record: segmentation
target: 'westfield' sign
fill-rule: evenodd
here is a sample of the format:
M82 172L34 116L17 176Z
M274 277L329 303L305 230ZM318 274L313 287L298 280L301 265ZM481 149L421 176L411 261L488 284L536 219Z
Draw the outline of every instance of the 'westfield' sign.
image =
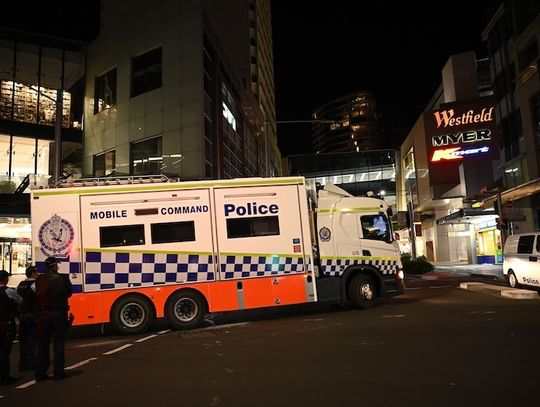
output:
M434 117L436 122L437 128L444 127L455 127L463 125L493 121L493 114L494 106L489 108L483 108L479 113L475 113L475 110L472 109L458 116L455 113L454 109L451 109L433 112Z
M459 168L460 164L469 160L484 159L496 159L499 153L496 142L496 129L494 104L492 98L479 98L473 101L449 103L441 106L439 110L424 114L428 166L430 174L430 185L453 184L457 185L459 181Z

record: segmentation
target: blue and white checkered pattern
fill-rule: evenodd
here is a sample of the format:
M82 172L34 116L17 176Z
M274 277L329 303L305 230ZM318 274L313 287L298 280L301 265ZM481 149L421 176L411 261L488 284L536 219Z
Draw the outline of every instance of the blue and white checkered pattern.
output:
M212 268L213 258L212 254L177 254L155 253L126 253L87 251L85 255L86 266L85 287L85 292L98 291L103 289L126 288L130 287L147 286L174 283L197 282L211 281L216 278Z
M352 265L370 265L376 267L379 271L379 273L385 275L396 274L398 270L398 263L397 259L376 259L368 257L363 257L359 258L351 258L345 259L333 258L321 259L321 266L323 274L327 276L340 276L344 272L346 268Z
M306 271L303 257L299 256L275 256L271 255L267 256L261 255L222 255L220 258L222 278L226 280L230 279L254 277L286 274L301 273Z
M82 293L83 291L82 279L80 267L80 263L67 260L68 261L64 261L60 260L59 265L59 273L69 273L72 284L73 289L73 293ZM45 262L41 261L37 261L36 264L39 273L44 273L46 270Z

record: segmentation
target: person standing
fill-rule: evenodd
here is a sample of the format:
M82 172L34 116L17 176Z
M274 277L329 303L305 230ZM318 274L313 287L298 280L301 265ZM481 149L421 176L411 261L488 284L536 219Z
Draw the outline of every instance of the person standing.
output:
M49 366L49 349L52 337L54 338L53 343L54 355L53 378L56 380L61 380L67 377L64 367L65 363L65 352L64 354L65 343L68 327L68 299L72 294L72 286L68 275L58 274L58 260L54 257L49 257L45 260L46 272L40 275L36 280L36 290L38 298L37 329L37 365L35 375L36 382L48 379L47 373Z
M18 380L10 375L10 356L12 345L16 335L16 324L15 319L18 313L18 307L22 302L21 297L17 294L16 290L7 286L9 280L9 276L8 272L4 270L0 270L0 385L5 385L12 384Z
M22 298L22 303L20 307L19 324L19 346L20 350L19 367L19 371L36 370L36 351L37 347L36 340L36 321L37 301L36 286L35 281L38 276L38 270L36 266L28 266L26 269L26 279L20 282L17 288L17 292Z

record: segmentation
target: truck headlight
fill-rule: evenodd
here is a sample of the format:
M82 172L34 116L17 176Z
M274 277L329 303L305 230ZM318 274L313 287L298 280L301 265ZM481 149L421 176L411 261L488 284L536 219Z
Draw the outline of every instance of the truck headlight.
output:
M403 280L404 278L404 273L402 269L399 269L397 276L399 279Z

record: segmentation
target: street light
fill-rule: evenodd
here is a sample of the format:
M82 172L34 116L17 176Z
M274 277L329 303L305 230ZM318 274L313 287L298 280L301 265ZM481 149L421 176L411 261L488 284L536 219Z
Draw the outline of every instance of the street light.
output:
M312 123L310 124L317 123L325 123L330 124L334 123L334 120L280 120L276 121L264 121L264 133L265 155L265 172L268 177L270 164L269 159L270 153L269 155L268 134L268 125L273 124L299 124Z

